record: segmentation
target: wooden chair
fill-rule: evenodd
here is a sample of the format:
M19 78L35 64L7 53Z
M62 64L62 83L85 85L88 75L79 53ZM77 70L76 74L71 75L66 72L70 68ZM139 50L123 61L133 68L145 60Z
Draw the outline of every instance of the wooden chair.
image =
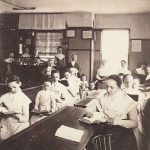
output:
M92 143L94 147L94 150L111 150L111 134L103 134L105 135L100 135L96 136L92 139Z

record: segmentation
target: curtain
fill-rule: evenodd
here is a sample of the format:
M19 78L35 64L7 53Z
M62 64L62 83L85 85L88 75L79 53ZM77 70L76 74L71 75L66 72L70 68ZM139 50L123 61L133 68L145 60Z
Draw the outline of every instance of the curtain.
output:
M64 14L20 14L19 19L19 29L29 29L46 30L58 30L65 29L66 27L66 15Z
M61 41L63 37L63 34L59 32L60 33L48 32L38 32L36 35L36 50L38 51L38 55L41 56L48 56L52 54L53 53L57 53L57 47L61 45Z
M34 14L23 14L19 15L19 29L33 29L34 28L34 24L35 16Z

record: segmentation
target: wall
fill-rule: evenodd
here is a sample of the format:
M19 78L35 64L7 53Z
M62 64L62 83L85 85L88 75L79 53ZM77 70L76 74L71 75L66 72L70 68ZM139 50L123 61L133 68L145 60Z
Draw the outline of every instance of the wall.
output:
M1 64L0 71L0 80L1 82L4 78L3 73L3 60L8 57L9 53L11 52L15 52L15 51L17 48L17 39L18 33L17 29L18 25L18 17L19 19L18 15L14 14L4 14L6 15L0 14L0 66Z
M133 39L150 39L150 14L137 14L119 15L102 15L96 14L95 17L95 28L102 28L100 29L107 28L126 28L130 29L130 38Z
M142 51L140 52L132 52L131 47L131 45L130 44L129 55L129 67L132 71L133 70L137 67L144 61L148 61L150 64L150 57L149 59L150 53L150 14L136 14L118 15L104 15L96 14L95 17L95 28L100 30L105 29L129 29L130 31L130 39L137 39L142 40L142 44L141 47ZM100 50L100 40L96 40L95 43L95 48L96 50ZM100 31L97 30L96 33L97 35L95 36L99 38Z
M129 53L129 68L132 70L137 67L140 63L146 60L150 63L150 58L149 60L150 52L150 14L134 14L120 15L116 14L112 15L102 15L96 14L95 16L95 20L94 24L95 28L95 33L96 33L94 41L94 66L93 75L95 78L95 74L97 69L99 65L99 62L101 58L100 47L100 42L101 38L100 34L102 29L121 29L125 28L130 30L130 39L138 39L142 40L142 52L133 52L130 48ZM17 41L18 32L15 30L10 30L12 29L16 29L18 26L18 14L7 14L3 15L0 15L0 60L2 60L9 55L8 54L8 53L14 50L18 49L17 44L15 44L19 41ZM84 72L80 72L87 74L89 80L90 78L90 57L91 43L91 39L82 39L82 30L88 29L92 29L91 28L73 27L72 28L76 30L76 37L72 38L67 38L68 44L68 58L70 61L71 54L75 52L79 55L78 61L80 66L81 66L81 70L84 70Z
M68 38L68 61L70 61L71 57L72 54L75 53L78 55L78 63L81 69L81 74L86 74L89 81L90 79L90 55L91 43L91 39L83 39L82 36L82 30L84 30L84 28L74 28L75 30L76 36L73 38Z

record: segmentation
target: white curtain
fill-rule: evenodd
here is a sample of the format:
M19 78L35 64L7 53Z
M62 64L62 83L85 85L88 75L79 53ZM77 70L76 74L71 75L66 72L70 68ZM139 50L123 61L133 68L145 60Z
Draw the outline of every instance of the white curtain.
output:
M20 14L19 19L19 29L29 29L46 30L54 30L65 29L66 27L66 15L64 14Z

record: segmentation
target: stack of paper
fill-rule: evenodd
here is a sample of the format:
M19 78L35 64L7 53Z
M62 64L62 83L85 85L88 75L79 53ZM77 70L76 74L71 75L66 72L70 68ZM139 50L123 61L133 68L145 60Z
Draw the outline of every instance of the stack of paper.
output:
M55 134L55 136L59 137L73 141L78 142L80 142L83 135L84 131L76 129L63 125L61 125L57 130Z

